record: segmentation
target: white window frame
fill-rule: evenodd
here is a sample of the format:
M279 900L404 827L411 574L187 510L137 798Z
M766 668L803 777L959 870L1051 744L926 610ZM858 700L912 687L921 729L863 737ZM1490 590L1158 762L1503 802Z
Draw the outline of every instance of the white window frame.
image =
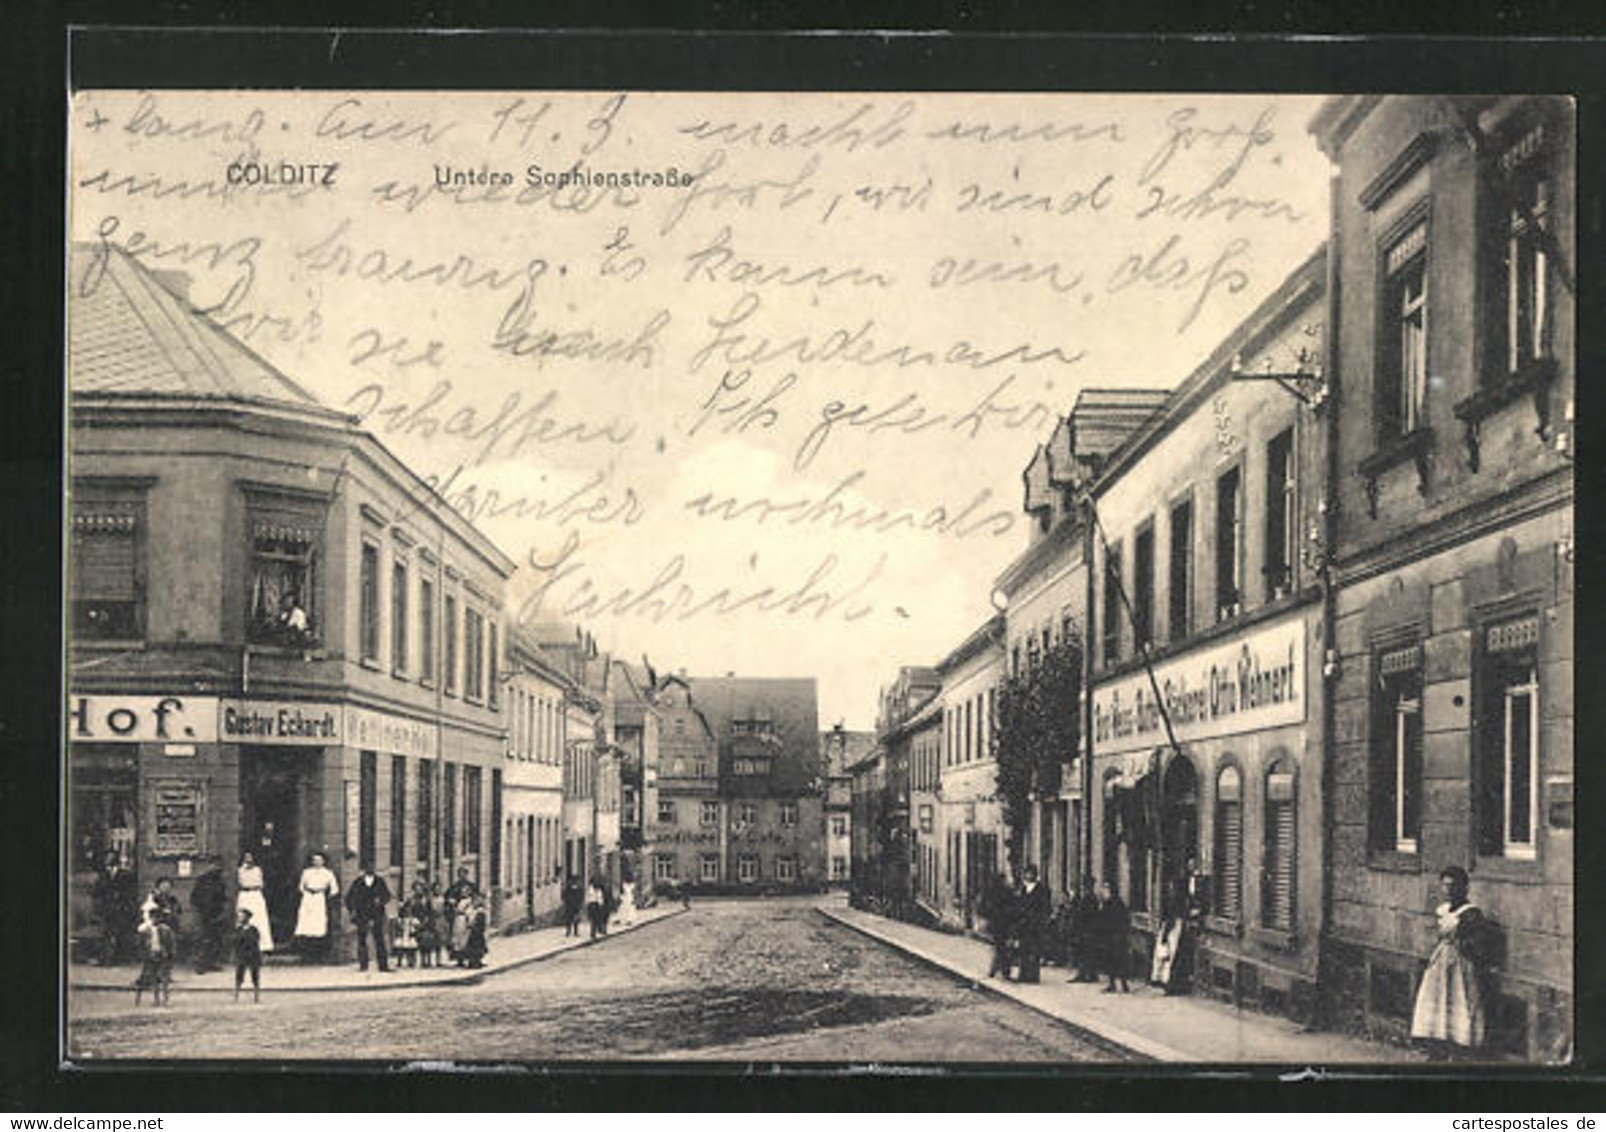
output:
M719 858L717 854L701 854L699 860L699 877L704 882L717 882L719 875Z
M1412 715L1421 716L1422 704L1420 697L1413 698L1401 696L1393 702L1392 709L1394 721L1392 759L1394 771L1395 788L1393 832L1394 849L1398 852L1412 854L1419 852L1417 838L1405 836L1404 829L1406 790L1407 721Z
M756 854L745 854L738 855L738 879L740 883L748 884L757 883L760 875L759 858Z
M796 859L788 856L776 857L776 879L780 881L795 881L797 876Z
M794 802L782 802L780 809L780 825L785 826L796 826L798 817L798 805Z
M654 880L676 880L676 857L667 855L655 855L654 860Z
M700 824L704 826L713 826L719 824L719 803L714 800L704 800L701 805L700 812Z
M1511 858L1530 860L1536 858L1539 815L1539 710L1539 686L1537 668L1530 667L1527 681L1520 684L1507 684L1503 690L1503 705L1504 711L1502 743L1504 810L1502 825L1504 855ZM1512 836L1514 808L1512 794L1513 783L1512 704L1520 695L1528 698L1528 822L1529 840L1516 842Z
M661 825L669 825L678 824L678 815L675 799L660 798L658 802L657 823Z

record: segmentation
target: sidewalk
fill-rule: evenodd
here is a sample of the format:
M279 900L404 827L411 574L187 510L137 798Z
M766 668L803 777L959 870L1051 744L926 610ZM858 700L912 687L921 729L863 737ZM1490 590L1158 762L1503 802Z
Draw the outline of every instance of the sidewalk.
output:
M484 967L472 969L449 965L430 969L394 967L386 974L373 967L361 972L352 964L305 966L268 960L263 967L263 990L276 992L372 991L475 984L488 977L591 944L584 923L579 937L565 937L562 925L509 935L491 936ZM139 971L138 964L109 968L74 963L68 971L71 989L131 991ZM175 967L173 982L174 993L233 992L233 962L225 969L201 975L182 963ZM675 903L637 911L634 925L624 926L612 921L604 941L681 913L684 909Z
M992 947L981 940L935 931L839 905L821 906L819 911L846 926L1084 1032L1153 1060L1215 1063L1238 1062L1307 1066L1417 1062L1423 1060L1415 1051L1338 1034L1306 1031L1293 1022L1196 997L1168 997L1134 979L1131 994L1103 994L1101 984L1071 983L1062 967L1044 967L1041 984L1022 984L986 978Z

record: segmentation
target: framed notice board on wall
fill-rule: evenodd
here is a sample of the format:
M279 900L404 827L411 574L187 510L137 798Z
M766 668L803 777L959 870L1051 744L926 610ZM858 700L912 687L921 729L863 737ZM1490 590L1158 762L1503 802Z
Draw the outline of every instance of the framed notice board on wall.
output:
M202 855L206 844L207 784L204 780L180 779L154 780L150 790L152 852L155 857L190 857Z

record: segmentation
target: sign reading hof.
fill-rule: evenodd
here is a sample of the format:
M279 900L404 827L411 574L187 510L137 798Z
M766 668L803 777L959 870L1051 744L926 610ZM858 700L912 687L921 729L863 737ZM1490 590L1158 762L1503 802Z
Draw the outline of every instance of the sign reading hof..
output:
M1183 741L1242 733L1298 723L1305 719L1305 622L1297 617L1155 666L1154 673L1177 741ZM1140 672L1095 688L1093 714L1095 748L1100 755L1155 746L1166 741L1166 730L1148 673Z
M339 704L260 700L242 701L224 700L219 711L219 735L223 740L268 745L338 745L342 742L341 709Z
M209 698L174 696L111 696L70 694L67 701L68 741L119 742L214 742L217 737L217 700Z

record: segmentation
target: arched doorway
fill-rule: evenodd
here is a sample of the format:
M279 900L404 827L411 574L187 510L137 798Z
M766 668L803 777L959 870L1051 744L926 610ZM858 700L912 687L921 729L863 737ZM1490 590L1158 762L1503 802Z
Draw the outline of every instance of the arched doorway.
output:
M1164 774L1162 793L1159 881L1160 913L1165 919L1185 912L1189 878L1196 870L1198 847L1198 802L1197 775L1190 759L1182 754L1172 759Z

